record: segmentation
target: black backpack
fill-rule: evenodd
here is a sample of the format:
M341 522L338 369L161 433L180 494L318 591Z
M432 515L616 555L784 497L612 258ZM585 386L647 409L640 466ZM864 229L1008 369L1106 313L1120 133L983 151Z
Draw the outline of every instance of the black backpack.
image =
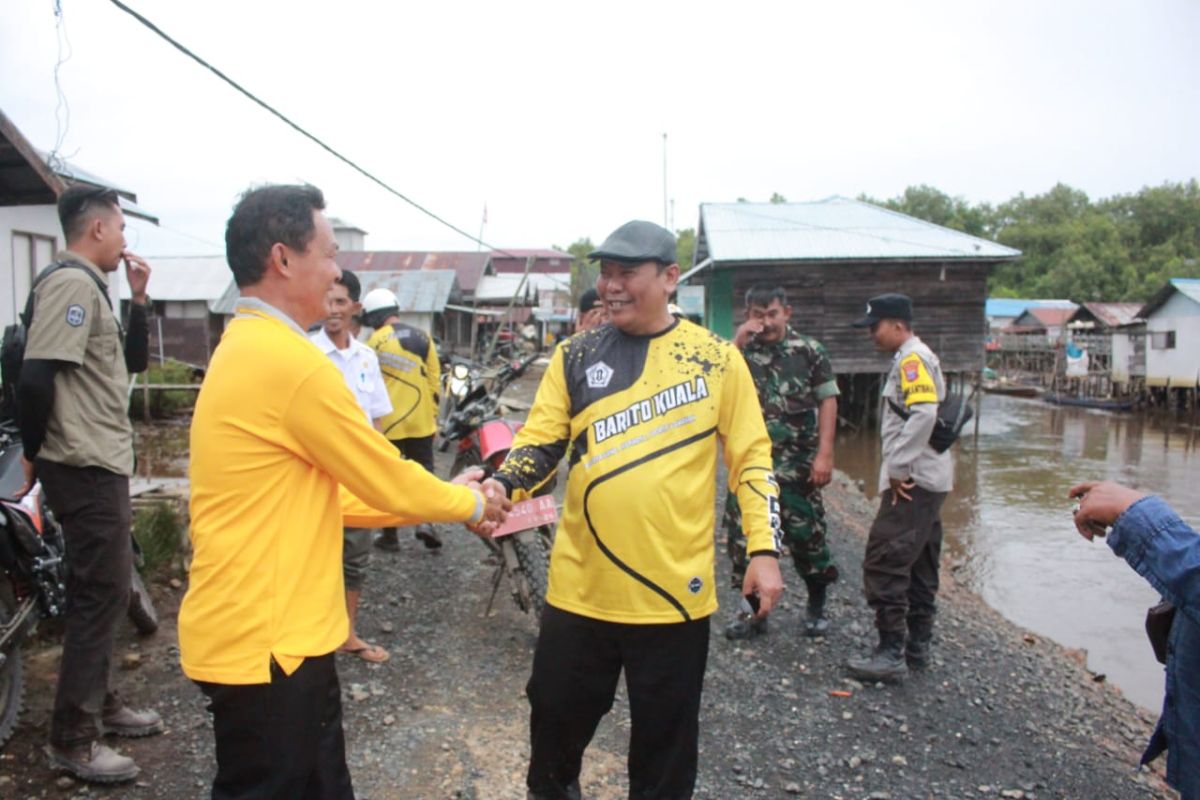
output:
M34 295L36 287L57 270L67 268L82 270L92 278L105 300L111 305L107 287L89 268L75 261L64 260L52 263L36 277L30 289L24 310L19 316L18 321L5 327L0 345L0 408L0 418L17 420L18 415L17 390L24 358L28 332L33 321Z
M928 443L935 452L942 453L949 449L959 437L963 428L974 416L970 404L974 394L974 389L969 397L959 393L947 394L947 398L938 405L937 419ZM892 410L905 421L912 414L889 397L887 401Z

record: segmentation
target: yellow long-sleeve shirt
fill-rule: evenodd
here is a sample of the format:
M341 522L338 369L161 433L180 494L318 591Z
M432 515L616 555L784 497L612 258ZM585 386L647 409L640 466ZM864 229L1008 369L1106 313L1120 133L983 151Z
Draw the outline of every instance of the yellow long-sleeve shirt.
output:
M307 657L328 654L344 642L348 634L342 570L342 524L368 527L425 520L446 522L475 520L482 514L483 498L475 491L443 482L401 456L367 421L337 368L284 315L262 302L244 298L213 357L196 405L190 434L191 532L194 555L178 625L183 670L192 679L227 684L267 683L271 657L289 674Z
M714 573L714 518L717 457L723 440L730 490L738 494L750 553L778 554L778 488L773 477L771 446L750 374L741 355L727 342L683 320L657 336L631 337L608 325L575 336L556 348L528 418L498 476L519 497L543 481L572 443L565 502L552 553L547 601L556 607L588 617L623 623L664 623L700 618L717 610Z
M440 365L436 350L431 338L420 329L398 322L379 327L368 339L368 344L377 354L384 379L393 408L392 412L381 419L382 430L389 440L398 440L430 436L435 433L440 381Z

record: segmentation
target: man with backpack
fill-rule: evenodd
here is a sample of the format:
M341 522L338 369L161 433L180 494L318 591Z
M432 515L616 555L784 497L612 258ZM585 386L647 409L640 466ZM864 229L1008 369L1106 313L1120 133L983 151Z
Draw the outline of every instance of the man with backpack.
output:
M946 388L938 357L912 331L912 300L904 294L888 293L870 299L865 316L853 323L855 327L868 327L878 350L895 354L884 385L881 427L882 453L879 511L871 527L863 563L864 587L869 606L875 611L879 641L872 654L848 661L849 672L859 680L896 681L910 669L917 670L928 667L936 597L942 534L940 510L953 482L953 459L948 449L940 451L929 444L938 420L939 403L946 399Z
M124 217L114 190L77 185L62 192L57 205L68 249L35 283L18 391L18 407L28 489L36 474L65 533L68 587L63 650L47 751L52 766L85 781L105 783L132 780L139 772L133 760L100 743L103 733L136 738L162 732L162 720L156 712L130 710L109 683L116 626L128 610L132 561L129 483L134 461L132 427L127 412L129 373L145 370L148 360L147 285L151 269L141 258L126 250ZM110 304L107 279L123 262L132 296L125 332Z

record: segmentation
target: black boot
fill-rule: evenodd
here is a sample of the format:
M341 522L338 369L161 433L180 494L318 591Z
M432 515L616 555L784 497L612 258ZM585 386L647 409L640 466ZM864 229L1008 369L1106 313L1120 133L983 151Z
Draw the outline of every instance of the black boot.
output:
M804 625L804 635L808 637L818 637L825 636L829 629L829 622L825 612L828 589L828 584L823 581L806 581L808 593L807 613Z
M907 671L904 655L905 637L903 633L881 631L879 635L879 643L869 656L852 659L847 663L847 668L853 678L873 682L894 682L903 678Z
M416 539L421 541L425 545L426 549L434 550L442 548L442 543L431 524L426 523L416 526L414 534Z
M920 620L910 620L908 627L908 637L904 654L908 669L916 671L927 669L930 661L930 649L932 634L932 619L922 619Z

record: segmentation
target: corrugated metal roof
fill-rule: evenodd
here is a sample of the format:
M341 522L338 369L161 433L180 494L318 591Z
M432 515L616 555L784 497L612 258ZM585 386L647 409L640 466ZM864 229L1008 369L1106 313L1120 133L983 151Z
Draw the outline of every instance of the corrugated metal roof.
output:
M786 260L915 259L966 260L1018 258L1020 251L863 202L835 196L821 201L802 203L707 203L701 205L700 236L696 256L697 262L709 257L718 262Z
M1191 279L1175 278L1170 281L1171 285L1177 290L1196 302L1200 303L1200 279Z
M1133 321L1141 307L1139 303L1105 302L1085 302L1082 307L1107 327L1111 328L1127 324ZM1075 316L1079 316L1081 311L1077 310Z
M131 190L118 185L107 179L103 178L57 156L51 165L47 154L39 149L38 154L47 162L58 176L66 180L69 184L80 183L115 190L118 194L119 204L124 213L158 224L158 218L150 212L138 205L136 194Z
M366 271L358 273L363 295L375 288L387 288L396 295L400 313L441 313L453 295L457 295L456 274L453 270L422 270L418 271Z
M218 299L209 304L210 313L223 316L230 316L234 314L236 309L236 304L240 296L240 292L234 280L231 278L228 283L225 290Z
M459 287L465 292L473 293L481 277L487 274L491 259L491 252L415 251L338 251L337 260L339 267L357 272L370 271L452 270L456 273Z
M147 290L152 299L166 301L205 301L211 304L220 299L232 280L232 274L224 256L178 257L160 257L151 260L151 275ZM130 291L121 268L114 273L118 288L118 297L123 300L130 299Z
M1159 308L1177 291L1200 305L1200 279L1172 278L1137 313L1137 317L1147 319Z
M506 301L519 291L524 277L522 274L507 273L499 275L487 276L481 278L473 296L478 304L490 302ZM531 281L526 281L521 296L517 298L519 304L522 296L526 303L535 296L537 291Z
M1026 309L1013 323L1013 327L1035 328L1040 327L1046 328L1064 325L1074 313L1077 307L1067 308L1040 308L1034 307Z
M987 317L1017 317L1030 307L1052 308L1063 308L1076 309L1076 304L1069 300L1047 299L990 298L986 302L985 313Z
M396 295L399 309L402 313L441 313L452 299L456 299L459 292L456 282L456 274L450 270L430 270L426 271L363 271L356 274L360 281L362 294L376 288L387 288ZM222 294L210 306L210 312L220 315L233 315L240 293L235 283L231 279Z
M492 262L497 272L524 272L526 259L531 256L536 259L530 273L554 273L569 272L572 256L568 253L550 249L532 249L510 248L503 251L492 251Z

